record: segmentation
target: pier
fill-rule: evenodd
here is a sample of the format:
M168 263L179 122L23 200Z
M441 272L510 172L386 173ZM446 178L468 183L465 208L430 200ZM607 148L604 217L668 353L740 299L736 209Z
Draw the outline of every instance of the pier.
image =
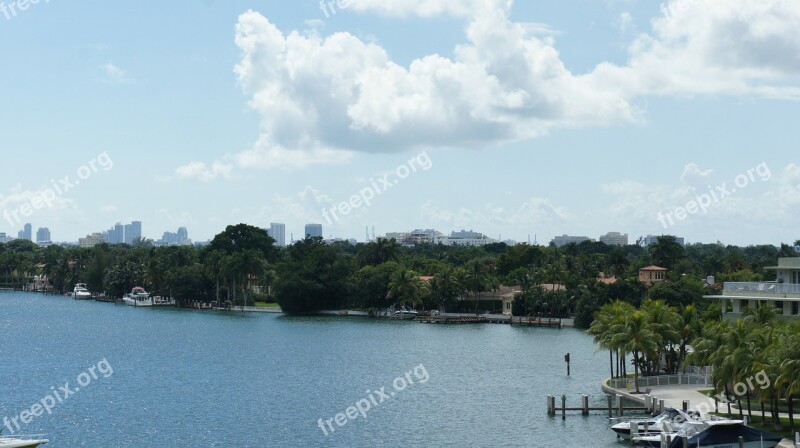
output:
M649 408L646 406L625 406L623 395L616 395L616 403L613 396L607 394L607 406L599 407L593 407L589 405L589 395L581 395L581 406L577 407L567 407L567 396L563 394L560 398L561 407L557 406L555 395L547 395L547 414L551 417L556 417L560 412L562 420L566 420L567 412L580 412L582 416L587 416L592 412L606 412L609 418L615 417L621 417L630 412L647 413L651 414L656 413L660 413L663 409L664 404L663 400L651 400L650 402L654 407Z
M539 317L533 318L535 317L512 317L510 322L512 326L546 327L547 328L557 328L561 329L563 325L562 319L558 318L543 318Z
M414 319L418 322L434 324L477 324L490 322L485 316L419 316Z

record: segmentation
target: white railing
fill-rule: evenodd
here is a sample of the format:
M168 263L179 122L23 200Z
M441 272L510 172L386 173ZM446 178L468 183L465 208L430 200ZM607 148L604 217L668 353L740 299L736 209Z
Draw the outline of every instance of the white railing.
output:
M742 293L749 292L761 294L800 294L800 284L773 283L763 282L725 282L723 291L728 292L738 292Z
M638 384L640 389L651 387L667 386L672 385L699 385L708 386L712 385L712 381L710 375L692 374L678 374L676 375L665 375L650 377L639 377ZM636 386L633 378L618 378L609 380L609 386L616 389L635 390Z

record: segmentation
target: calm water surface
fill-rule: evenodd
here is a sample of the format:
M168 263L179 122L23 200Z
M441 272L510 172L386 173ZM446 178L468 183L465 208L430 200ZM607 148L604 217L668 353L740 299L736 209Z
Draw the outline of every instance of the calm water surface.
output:
M579 331L521 328L500 325L450 326L335 318L289 318L280 316L142 309L91 302L75 302L69 298L0 292L0 417L13 418L67 382L75 389L79 375L106 359L114 374L97 379L22 429L26 433L47 433L52 440L48 448L97 447L280 447L330 446L339 447L620 447L601 415L589 417L571 416L564 422L546 417L545 395L566 393L576 406L581 393L591 394L597 405L604 402L598 383L607 373L607 355L596 352L591 339ZM383 387L396 396L369 409L366 420L359 416L326 437L317 420L333 418L360 400L374 396ZM393 381L419 366L411 386L396 392ZM572 378L565 377L564 353L572 353Z

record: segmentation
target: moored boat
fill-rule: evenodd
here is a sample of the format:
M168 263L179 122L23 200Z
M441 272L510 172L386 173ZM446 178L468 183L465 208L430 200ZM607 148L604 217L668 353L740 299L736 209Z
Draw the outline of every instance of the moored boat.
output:
M73 298L76 300L88 300L92 299L92 295L89 291L85 283L77 283L74 288L73 293Z
M12 436L4 436L0 435L0 448L35 448L41 445L48 443L48 439L40 438L44 436L39 435L25 436L26 435Z
M148 292L144 288L140 287L134 287L131 292L123 297L123 302L127 305L137 307L153 307L153 301Z

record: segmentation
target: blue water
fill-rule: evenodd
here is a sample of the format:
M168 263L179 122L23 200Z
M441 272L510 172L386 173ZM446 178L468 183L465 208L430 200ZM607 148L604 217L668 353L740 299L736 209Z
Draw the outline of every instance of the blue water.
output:
M47 448L100 447L446 447L478 446L485 447L619 447L601 414L591 417L569 416L566 422L546 416L545 395L567 393L571 404L578 405L580 392L590 394L598 405L604 402L598 383L608 372L608 355L596 352L590 337L576 330L535 329L495 325L451 326L336 318L290 318L281 316L132 308L92 302L76 302L69 298L0 292L0 417L13 418L68 382L70 388L78 387L78 380L92 382L21 429L23 433L46 433L52 441ZM334 417L360 401L368 417L351 420L342 414L339 427ZM566 378L564 353L572 355L572 377ZM378 390L395 395L381 404ZM319 428L319 418L329 435Z

